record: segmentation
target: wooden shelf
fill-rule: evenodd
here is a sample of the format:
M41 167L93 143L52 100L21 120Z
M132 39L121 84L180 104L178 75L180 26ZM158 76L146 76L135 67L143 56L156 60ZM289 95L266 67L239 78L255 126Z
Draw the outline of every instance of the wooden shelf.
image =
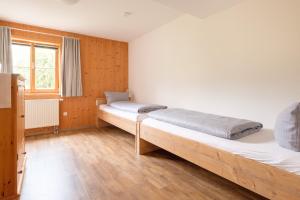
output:
M25 152L24 135L24 127L25 123L24 116L25 109L24 108L24 81L17 75L12 75L11 100L12 104L11 108L5 109L0 109L0 122L1 120L0 142L0 200L16 199L19 196L21 188L24 173L26 158Z

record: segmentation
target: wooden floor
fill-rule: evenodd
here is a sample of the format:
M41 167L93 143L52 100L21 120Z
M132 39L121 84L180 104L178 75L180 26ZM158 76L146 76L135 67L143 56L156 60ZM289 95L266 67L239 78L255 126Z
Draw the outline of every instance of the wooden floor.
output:
M199 167L162 150L143 156L136 156L134 152L134 138L132 135L115 128L106 128L100 131L96 130L76 131L63 134L59 136L47 135L49 136L36 136L27 138L26 145L28 157L22 191L21 200L93 200L97 199L105 200L122 199L127 200L136 199L149 200L153 199L157 200L162 199L182 200L189 199L205 200L212 199L216 200L259 199L263 198L242 188Z

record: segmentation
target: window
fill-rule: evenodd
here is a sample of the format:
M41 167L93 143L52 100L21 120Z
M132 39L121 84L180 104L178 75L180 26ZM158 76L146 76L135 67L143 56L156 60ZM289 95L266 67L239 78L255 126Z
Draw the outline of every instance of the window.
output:
M58 47L54 46L45 45L41 44L23 42L14 42L12 46L13 64L13 72L20 74L25 77L25 88L27 92L36 93L58 93Z
M30 74L31 62L30 60L31 56L31 47L27 45L18 45L14 44L12 45L13 65L13 72L16 73L23 75L23 76L26 80L25 81L25 87L26 89L30 89L30 78L31 72Z
M57 49L45 47L34 47L35 51L35 88L39 90L43 89L54 90L55 88L55 78L56 58L56 53Z

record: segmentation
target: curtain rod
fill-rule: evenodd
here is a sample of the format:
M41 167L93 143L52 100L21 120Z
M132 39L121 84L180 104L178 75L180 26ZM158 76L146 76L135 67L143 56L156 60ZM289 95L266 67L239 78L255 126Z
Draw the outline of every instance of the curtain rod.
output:
M60 38L67 37L76 39L80 39L79 38L67 36L63 36L58 34L50 33L43 32L30 30L22 29L21 28L9 27L13 30L15 30L27 32L40 34L52 36L57 37L62 37Z

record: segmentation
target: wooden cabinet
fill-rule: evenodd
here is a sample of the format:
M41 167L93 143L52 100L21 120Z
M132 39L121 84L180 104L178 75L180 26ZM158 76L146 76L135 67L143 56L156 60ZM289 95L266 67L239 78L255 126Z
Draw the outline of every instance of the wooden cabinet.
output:
M18 198L21 188L22 180L23 176L26 157L25 149L24 136L24 121L25 117L24 98L24 80L20 76L16 75L12 75L12 85L11 96L12 104L11 108L0 109L0 199L14 199Z

